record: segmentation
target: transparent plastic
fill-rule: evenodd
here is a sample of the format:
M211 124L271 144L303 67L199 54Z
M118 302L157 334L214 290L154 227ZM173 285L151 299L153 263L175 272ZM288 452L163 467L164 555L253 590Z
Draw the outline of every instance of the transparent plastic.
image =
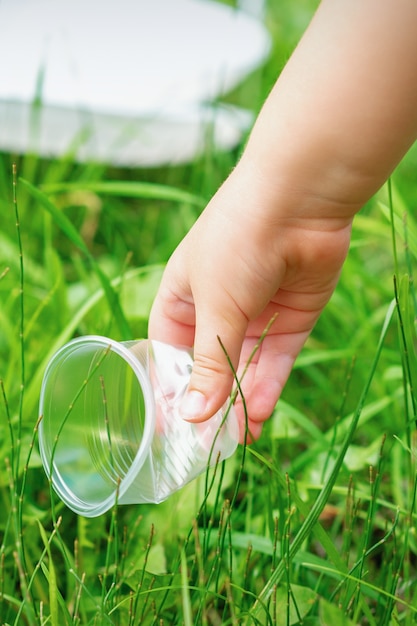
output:
M102 514L115 504L142 503L158 503L216 463L232 455L238 443L238 426L236 416L230 403L209 420L195 425L184 421L178 411L179 404L188 384L193 363L191 351L155 341L145 340L120 343L101 336L88 336L75 339L60 349L47 366L41 387L39 439L42 462L56 492L69 508L81 515L92 517Z

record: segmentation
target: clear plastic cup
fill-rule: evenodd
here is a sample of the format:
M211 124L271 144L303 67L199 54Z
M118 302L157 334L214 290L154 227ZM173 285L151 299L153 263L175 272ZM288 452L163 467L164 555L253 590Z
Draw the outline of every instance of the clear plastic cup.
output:
M88 336L75 339L61 348L50 361L45 372L41 389L39 439L42 462L56 492L70 509L87 517L99 516L115 504L142 503L158 503L216 463L232 455L236 448L239 436L236 416L230 403L209 420L195 425L184 421L178 411L179 404L188 384L193 362L190 350L171 346L157 341L145 340L120 343L101 336Z

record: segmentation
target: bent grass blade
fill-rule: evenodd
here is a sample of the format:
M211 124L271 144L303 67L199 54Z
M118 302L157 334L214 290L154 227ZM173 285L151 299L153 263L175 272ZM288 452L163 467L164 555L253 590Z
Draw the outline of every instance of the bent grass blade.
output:
M118 294L113 288L111 282L101 268L90 252L84 241L68 218L53 204L45 194L25 180L21 179L22 184L36 201L37 200L42 207L51 214L57 225L68 238L88 259L102 286L109 304L110 311L114 314L115 319L122 335L127 340L133 338L131 329L121 307Z
M346 436L338 455L331 473L321 492L291 544L287 557L292 560L301 547L304 541L313 530L329 498L338 476L358 423L373 379L376 371L386 334L391 322L395 309L396 304L393 300L388 309L381 332L377 348L367 381L363 390ZM265 609L263 605L268 601L285 572L286 562L281 561L262 590L250 613L250 619L261 619Z

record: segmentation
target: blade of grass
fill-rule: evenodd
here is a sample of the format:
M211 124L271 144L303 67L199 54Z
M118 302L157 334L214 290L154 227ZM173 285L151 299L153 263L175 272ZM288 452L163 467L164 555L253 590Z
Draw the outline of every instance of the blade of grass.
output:
M123 339L128 340L133 338L132 332L121 307L118 294L113 288L111 282L103 271L90 252L84 241L68 218L51 202L46 194L42 192L24 179L19 180L32 197L47 211L51 214L57 225L72 243L86 256L97 276L101 284L108 301L109 307L113 314Z
M202 208L207 202L200 197L172 186L146 182L130 181L80 181L69 183L53 183L42 186L42 190L48 194L56 194L82 190L104 195L135 198L164 200L192 204Z
M52 556L49 542L44 529L38 519L38 525L41 537L47 552L49 560L49 568L46 572L44 568L44 572L48 580L49 591L50 613L51 622L52 626L59 626L58 596L58 589L56 572ZM44 567L43 562L42 565Z
M98 290L92 295L86 301L74 314L70 321L56 338L41 363L32 377L25 394L25 414L32 414L38 401L40 385L43 374L49 361L57 350L72 337L77 327L84 318L105 295L104 288ZM141 275L149 274L155 272L159 274L162 272L162 266L157 265L138 268L136 268L123 277L117 277L110 282L113 288L118 287L122 282Z
M381 595L386 598L391 600L407 609L410 613L410 615L417 615L417 605L408 602L401 597L393 594L390 592L385 590L379 586L363 580L349 573L346 577L350 580L365 587L369 593L374 593L377 597ZM303 565L307 566L310 569L325 573L331 575L335 575L339 573L336 570L331 567L320 565L304 563Z
M403 207L396 206L399 204L397 199L393 208L393 216L390 207L379 201L378 206L388 222L393 224L394 232L403 235L404 230L403 211L404 213ZM409 251L413 257L417 257L417 229L416 224L411 215L408 215L408 237L407 242ZM393 221L391 223L391 216Z
M395 275L397 276L399 275L398 268L399 268L398 259L395 231L394 224L394 212L393 195L392 180L390 177L387 182L388 196L388 203L390 216L391 230L392 245L394 265Z
M15 162L12 167L13 202L19 259L19 330L20 352L20 386L16 437L12 435L13 427L8 413L9 428L11 433L12 447L12 470L13 484L11 498L12 502L11 513L14 523L16 548L22 587L26 590L25 596L31 604L30 592L28 582L28 571L24 544L23 523L23 495L18 493L21 453L23 417L24 413L23 408L25 388L25 309L24 286L25 282L23 249L20 225L20 220L17 197L17 170ZM29 611L36 615L36 607L29 606Z
M181 592L183 612L184 626L193 626L192 608L191 603L190 592L188 584L187 564L186 557L184 549L181 554Z
M391 321L396 305L395 301L392 301L388 309L379 340L374 360L371 366L369 376L361 395L349 429L337 457L332 471L327 482L318 497L294 539L289 550L289 558L293 559L305 540L314 528L329 498L342 466L347 451L352 440L354 434L373 379L376 371L386 334ZM250 613L251 619L261 617L264 610L262 603L266 602L269 598L285 572L286 564L282 560L273 573L260 593L259 598L255 603Z
M366 558L370 551L375 547L371 545L372 534L374 529L374 524L381 477L381 471L383 456L383 449L386 437L384 436L380 449L378 465L375 473L372 465L369 469L369 475L371 490L371 496L369 502L368 512L366 519L363 537L362 553L358 563L358 578L362 581L364 577L365 566ZM362 585L358 583L355 587L354 597L349 602L352 608L355 602L357 608L354 614L359 612L359 608L363 609L362 596Z
M20 309L20 357L21 361L19 405L18 421L16 443L16 451L14 470L15 481L17 480L19 469L21 442L23 413L23 407L25 384L25 346L24 327L25 323L24 318L25 309L24 296L24 269L23 250L20 226L20 222L17 199L17 176L16 165L13 164L12 176L13 192L13 204L15 213L16 227L19 255L19 287Z
M394 277L394 287L402 344L402 351L404 359L404 365L410 390L411 401L413 406L414 419L416 422L417 416L417 411L415 393L417 386L417 361L415 349L416 332L414 326L413 313L410 309L410 283L408 275L402 276L398 286L396 277Z
M346 566L338 550L334 545L323 526L317 521L312 531L326 552L327 556L340 571L347 571ZM270 472L274 473L280 485L283 489L287 489L286 477L279 472L274 464L266 459L258 452L253 448L248 447L248 452L260 461L267 467ZM292 498L295 506L304 518L308 517L310 510L298 494L295 487L292 491Z

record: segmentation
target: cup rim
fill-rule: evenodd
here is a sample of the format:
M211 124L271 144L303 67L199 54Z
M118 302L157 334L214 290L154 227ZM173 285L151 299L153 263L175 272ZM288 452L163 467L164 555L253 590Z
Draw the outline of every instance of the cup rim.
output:
M120 500L132 484L145 461L147 453L150 448L155 429L155 402L152 387L145 369L133 352L124 343L99 335L85 335L73 339L62 346L52 357L46 367L41 386L39 407L40 421L38 431L39 446L41 459L46 473L59 497L75 512L87 517L94 517L104 513L110 509ZM130 467L113 493L99 503L89 503L81 499L69 488L52 459L47 456L43 412L45 391L48 381L50 371L59 359L73 346L97 344L100 348L108 348L120 356L133 370L143 393L146 417L141 442ZM149 340L138 338L137 342Z

